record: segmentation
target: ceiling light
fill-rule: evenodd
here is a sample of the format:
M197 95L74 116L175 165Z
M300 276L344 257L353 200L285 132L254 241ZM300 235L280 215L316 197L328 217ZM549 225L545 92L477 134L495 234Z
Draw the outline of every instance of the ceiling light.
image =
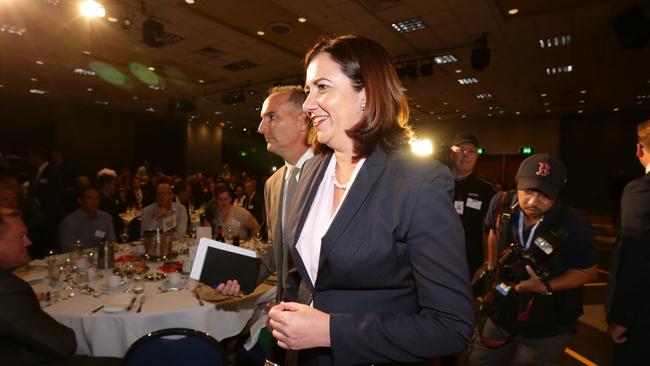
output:
M547 106L551 104L548 102L544 102L544 106Z
M579 100L579 103L583 104L587 101L584 100Z
M446 102L443 102L443 105L446 105L444 106L448 105L448 102L444 101Z
M578 114L582 114L583 112L583 110L578 110L577 112Z
M569 73L573 71L573 69L572 65L564 65L566 66L548 67L547 66L546 71L547 75L551 75L563 73Z
M76 68L75 70L74 68L74 73L79 75L88 76L94 76L95 74L95 72L88 70L80 68Z
M580 90L580 94L586 94L587 92L587 90Z
M204 83L204 80L200 79L199 78L198 83L202 83L200 84Z
M476 96L477 99L482 100L488 99L492 99L492 97L493 97L491 93L481 93Z
M504 114L504 112L505 111L501 110L500 109L499 114Z
M35 61L35 63L39 65L43 65L45 63L43 61L39 60Z
M86 50L85 49L82 53L85 55L91 55L91 52Z
M460 74L458 73L462 73L462 70L461 69L457 69L456 68L455 73Z
M615 112L619 111L619 108L618 107L614 107L613 110Z
M491 117L493 115L490 113L488 113L488 117Z
M26 28L18 26L5 23L0 23L0 31L21 36L26 32Z
M49 94L49 91L45 90L34 89L30 89L29 92L32 94L38 94L40 95L45 94Z
M509 15L516 15L519 11L519 9L515 8L511 8L513 9L509 9L508 12Z
M92 88L88 88L86 89L88 92L92 92L94 90Z
M538 41L540 48L549 48L554 47L565 46L571 44L572 40L572 36L570 35L563 35L559 36L551 37L543 39L539 39Z
M542 93L541 92L540 97L546 97L547 95L547 93Z
M140 98L138 96L134 96L132 97L134 100L138 100Z
M95 103L98 104L103 105L107 105L109 104L108 101L102 100L95 100Z
M446 55L437 56L433 57L434 62L436 62L438 64L444 64L451 63L459 61L458 60L454 55L450 54Z
M636 104L643 104L644 102L640 100L636 101Z
M151 66L150 67L149 65L148 70L153 71L155 71L155 67Z
M462 85L466 85L471 84L478 83L478 80L475 78L460 78L462 79L457 79L458 83Z
M550 113L551 111L551 109L546 109L546 113Z
M515 112L516 115L520 115L520 112L518 111Z
M465 118L466 118L466 115L463 115L460 117Z
M29 79L32 81L35 82L39 81L38 80L38 79L34 77L33 77Z
M106 13L105 8L101 4L94 0L86 0L81 2L79 6L82 15L88 18L104 17Z
M107 17L107 19L109 22L113 22L114 23L118 21L119 20L115 17Z
M195 0L186 0L184 1L188 4L194 4L195 2Z
M0 84L0 88L4 88L4 85Z
M150 112L154 112L156 111L153 107L149 107L145 109L145 111Z
M258 34L256 35L263 36L265 35L265 32L263 31L257 31L256 33Z
M299 17L298 20L298 22L303 23L307 22L307 19L303 17Z
M391 24L394 30L401 33L406 33L421 30L427 27L425 23L421 19L417 18L411 18L413 19L404 20L396 22Z

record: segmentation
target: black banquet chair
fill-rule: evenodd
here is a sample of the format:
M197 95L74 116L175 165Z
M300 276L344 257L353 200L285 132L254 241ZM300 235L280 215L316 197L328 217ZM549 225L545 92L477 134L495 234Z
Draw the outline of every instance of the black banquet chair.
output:
M150 333L140 338L129 347L122 361L123 366L163 365L168 366L184 365L199 366L212 366L227 365L226 352L217 340L203 332L184 328L169 328Z

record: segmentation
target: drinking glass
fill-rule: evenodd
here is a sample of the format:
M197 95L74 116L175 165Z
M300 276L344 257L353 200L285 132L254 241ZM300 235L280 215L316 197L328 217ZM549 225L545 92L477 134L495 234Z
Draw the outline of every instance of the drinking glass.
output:
M46 258L48 269L48 278L50 281L49 283L50 287L57 287L60 285L59 280L60 272L61 274L59 263L56 257L52 255Z
M136 294L140 294L144 292L145 287L145 283L144 279L142 275L136 274L133 278L131 286L132 292Z
M228 244L233 244L233 239L234 233L232 228L227 228L224 235L225 241Z
M89 279L88 269L86 268L78 268L76 275L76 283L78 288L81 289L85 289L88 287Z

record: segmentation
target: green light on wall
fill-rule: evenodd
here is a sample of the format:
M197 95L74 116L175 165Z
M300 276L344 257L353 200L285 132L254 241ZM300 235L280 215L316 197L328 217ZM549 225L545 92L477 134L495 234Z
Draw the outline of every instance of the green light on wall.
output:
M485 153L485 149L482 147L478 147L477 152L479 155L483 155Z
M525 146L520 148L520 153L524 155L528 155L533 154L534 150L535 149L531 146Z
M248 153L245 151L240 151L239 153L240 157L247 157Z

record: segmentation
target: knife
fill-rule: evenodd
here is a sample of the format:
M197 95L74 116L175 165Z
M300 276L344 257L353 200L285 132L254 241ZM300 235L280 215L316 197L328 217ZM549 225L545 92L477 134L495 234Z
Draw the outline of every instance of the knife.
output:
M102 305L90 311L91 314L93 314L104 308L105 305Z
M130 311L132 308L136 300L136 297L133 297L131 300L131 301L129 305L126 309L126 311Z

